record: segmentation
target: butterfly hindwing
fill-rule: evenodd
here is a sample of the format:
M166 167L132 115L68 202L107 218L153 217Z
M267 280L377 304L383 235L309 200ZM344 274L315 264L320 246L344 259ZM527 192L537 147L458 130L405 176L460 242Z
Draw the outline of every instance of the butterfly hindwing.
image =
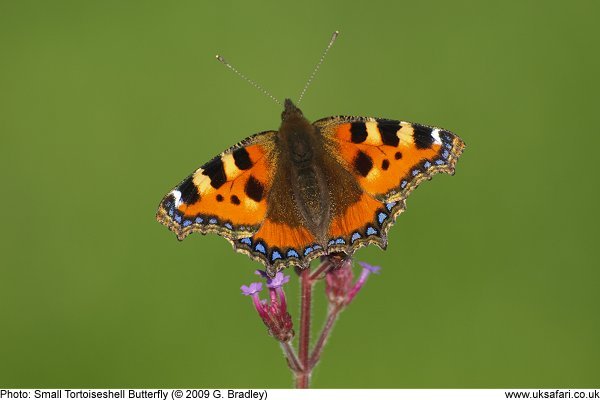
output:
M164 197L157 212L157 220L173 231L180 240L192 232L208 233L215 232L231 240L251 235L258 230L265 217L267 209L267 197L272 185L273 173L277 161L274 143L276 132L266 131L248 138L227 150L195 171Z
M270 191L268 200L269 206L264 222L252 237L238 239L234 245L238 251L245 253L252 258L265 264L268 273L273 274L282 268L296 265L304 268L312 259L318 256L323 248L319 243L315 235L306 224L298 207L296 196L296 189L298 184L293 177L289 157L282 156L274 179L275 183Z

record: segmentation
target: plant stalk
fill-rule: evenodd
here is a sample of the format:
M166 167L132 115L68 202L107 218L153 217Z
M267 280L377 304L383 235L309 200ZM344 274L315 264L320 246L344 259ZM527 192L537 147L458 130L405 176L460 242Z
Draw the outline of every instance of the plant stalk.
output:
M338 305L336 306L332 306L329 311L327 319L322 331L314 347L310 357L310 365L311 371L319 360L324 346L341 311L343 307Z
M309 354L310 336L311 309L312 291L312 286L313 282L310 278L310 269L308 268L302 270L300 277L301 281L301 307L300 326L299 349L299 361L302 368L301 372L296 374L296 388L308 388L310 377L312 370Z

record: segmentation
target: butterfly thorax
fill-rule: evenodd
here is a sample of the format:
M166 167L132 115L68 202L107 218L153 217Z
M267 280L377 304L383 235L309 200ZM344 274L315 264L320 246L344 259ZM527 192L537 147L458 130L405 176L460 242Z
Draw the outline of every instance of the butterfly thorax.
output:
M322 138L317 130L303 115L301 111L290 100L286 99L285 108L282 114L282 123L278 133L278 139L281 144L281 163L289 173L288 177L291 190L293 191L294 205L304 225L318 238L324 238L328 227L330 198L326 179L322 171L319 167L322 163L323 151Z

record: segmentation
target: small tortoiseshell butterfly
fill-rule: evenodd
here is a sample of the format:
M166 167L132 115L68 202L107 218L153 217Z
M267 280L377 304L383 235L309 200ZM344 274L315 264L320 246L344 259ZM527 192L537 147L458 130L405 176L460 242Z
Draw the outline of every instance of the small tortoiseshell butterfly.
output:
M397 217L404 210L406 197L423 181L438 173L453 174L455 165L465 146L459 137L445 129L396 120L348 116L337 116L321 119L311 124L291 100L285 99L280 130L262 132L245 139L203 165L167 194L160 204L156 218L176 234L180 241L193 232L220 234L232 243L234 249L264 264L270 276L286 266L306 267L314 258L336 252L351 255L360 247L373 243L383 249L387 247L387 233Z

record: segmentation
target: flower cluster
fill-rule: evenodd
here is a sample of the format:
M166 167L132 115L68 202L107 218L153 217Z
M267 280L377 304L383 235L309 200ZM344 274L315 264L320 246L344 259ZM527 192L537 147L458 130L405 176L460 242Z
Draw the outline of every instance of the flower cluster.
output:
M380 267L360 262L362 269L360 276L355 283L352 268L352 259L341 253L336 253L323 257L320 266L313 271L309 268L303 269L297 269L301 286L300 322L298 348L297 354L292 343L294 333L292 319L288 312L286 298L283 286L291 279L280 271L272 278L259 269L256 273L265 279L269 294L268 300L259 298L259 294L263 288L263 283L255 282L241 286L242 294L252 298L254 306L263 322L267 326L269 334L279 341L287 360L289 366L296 378L296 387L301 388L308 387L313 368L319 361L321 354L339 314L350 304L364 285L370 273L379 273ZM325 289L329 304L326 321L320 333L311 350L311 328L311 303L313 286L319 281L325 279Z
M330 303L334 306L340 307L344 307L350 304L365 283L368 277L372 273L379 273L380 267L371 265L364 262L358 262L363 269L356 283L353 283L352 263L351 259L345 259L329 270L325 277L326 283L326 293Z
M260 299L259 294L262 289L262 283L258 282L254 282L247 286L245 285L241 286L242 294L247 296L251 296L255 307L262 320L267 327L270 335L281 342L288 342L294 337L293 323L290 315L287 310L287 305L283 285L289 282L289 277L279 271L273 279L269 278L261 271L257 271L257 274L267 278L266 285L269 291L269 301Z

